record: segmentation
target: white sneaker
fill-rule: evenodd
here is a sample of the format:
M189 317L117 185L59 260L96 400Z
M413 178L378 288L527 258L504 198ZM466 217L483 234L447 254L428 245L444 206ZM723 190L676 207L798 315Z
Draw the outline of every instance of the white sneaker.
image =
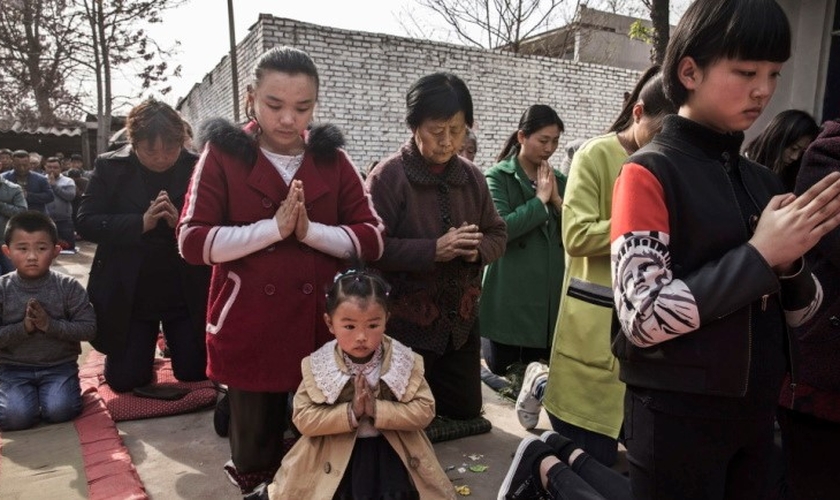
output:
M534 390L538 384L547 380L548 376L548 366L539 362L533 362L528 365L526 369L522 386L515 405L517 416L521 425L528 430L535 428L539 420L540 413L542 406L541 401L534 396Z

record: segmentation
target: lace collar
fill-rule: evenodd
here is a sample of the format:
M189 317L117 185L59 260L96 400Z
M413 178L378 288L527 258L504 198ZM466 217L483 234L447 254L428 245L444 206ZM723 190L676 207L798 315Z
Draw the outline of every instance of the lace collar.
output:
M310 357L310 363L314 381L317 387L324 395L327 404L334 404L344 388L354 375L351 368L344 361L343 354L337 346L337 342L332 340L314 352ZM387 339L390 343L390 350L384 347L382 356L374 356L371 361L378 359L377 364L354 365L369 370L380 370L383 366L388 365L387 371L380 374L379 380L385 383L400 401L403 397L409 384L414 362L414 356L410 348L392 339Z

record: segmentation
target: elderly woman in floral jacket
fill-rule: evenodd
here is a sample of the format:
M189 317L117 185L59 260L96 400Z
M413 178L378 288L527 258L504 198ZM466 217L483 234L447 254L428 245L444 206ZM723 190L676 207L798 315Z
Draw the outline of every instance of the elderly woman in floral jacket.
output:
M413 136L392 156L382 161L369 175L367 183L375 208L386 226L384 254L376 264L392 287L392 307L388 333L423 356L427 378L436 402L438 415L459 419L471 419L479 416L481 408L480 343L477 318L482 266L493 262L503 254L506 244L506 224L498 214L481 170L457 153L473 120L472 98L464 82L452 73L437 73L421 77L407 92L407 121Z

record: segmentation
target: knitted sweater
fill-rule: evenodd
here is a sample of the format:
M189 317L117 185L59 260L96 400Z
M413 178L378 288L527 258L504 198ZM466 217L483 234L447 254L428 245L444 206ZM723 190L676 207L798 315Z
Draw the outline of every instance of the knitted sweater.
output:
M95 313L84 288L76 279L58 272L51 271L42 277L35 279L22 279L16 271L0 277L0 301L2 305L0 333L0 364L24 366L52 366L75 360L81 352L80 342L93 339L96 331ZM37 299L51 318L47 331L26 332L23 323L27 303L32 298Z

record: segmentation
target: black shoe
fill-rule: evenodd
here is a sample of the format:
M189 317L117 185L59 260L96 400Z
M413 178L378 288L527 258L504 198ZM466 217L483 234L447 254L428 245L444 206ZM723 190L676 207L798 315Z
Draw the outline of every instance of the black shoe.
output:
M214 413L214 429L218 436L223 437L227 437L229 432L230 412L230 407L227 393L216 403L216 407Z
M541 440L533 436L528 436L519 444L507 474L498 493L498 500L530 500L542 498L545 494L538 477L534 477L534 472L539 461L553 454L551 448Z
M268 483L261 483L250 492L243 495L243 500L269 500L268 491Z

